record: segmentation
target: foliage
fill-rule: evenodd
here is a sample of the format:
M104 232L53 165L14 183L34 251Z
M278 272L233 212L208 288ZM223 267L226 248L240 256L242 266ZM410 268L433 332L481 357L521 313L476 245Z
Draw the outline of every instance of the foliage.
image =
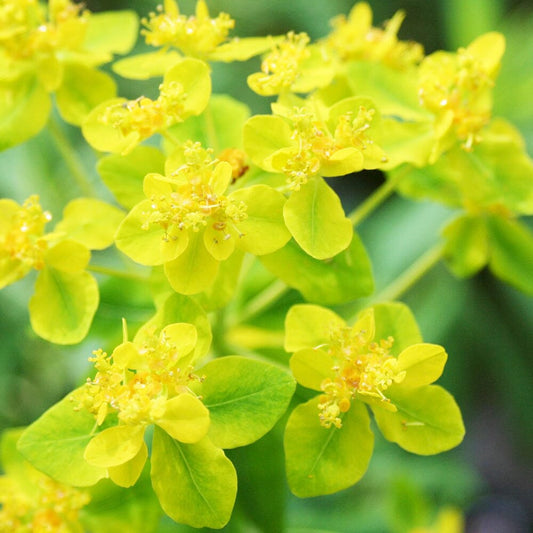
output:
M223 528L243 510L235 506L238 482L260 493L264 470L238 481L245 457L266 453L276 459L277 490L284 491L283 462L290 491L301 498L337 493L361 481L381 437L413 455L434 455L457 447L466 432L455 398L437 382L449 357L443 347L424 341L410 308L396 300L441 259L457 278L471 277L486 266L499 278L531 296L533 237L523 217L533 214L533 165L519 131L507 120L492 116L494 86L506 45L504 35L490 31L455 52L439 51L425 56L422 45L397 38L404 15L398 11L382 28L373 27L370 7L363 1L332 21L331 34L313 43L306 32L264 37L228 38L235 22L225 12L212 19L204 0L197 0L195 15L185 16L173 0L141 20L141 36L156 50L115 60L113 55L131 52L140 22L131 10L96 14L69 0L9 0L0 6L0 149L6 149L30 140L48 123L84 196L69 201L52 232L45 228L52 218L35 193L21 203L9 198L0 199L0 289L27 277L36 287L27 307L33 333L51 343L73 346L86 338L94 320L104 349L93 349L91 375L24 429L6 431L3 438L0 527L16 531L62 531L157 530L161 514L192 528ZM455 210L442 231L442 240L381 294L375 294L372 264L356 227L394 191L411 200L429 199ZM270 114L255 114L234 97L212 93L212 63L243 61L262 54L260 69L246 78L251 91L272 99ZM394 527L404 531L433 525L435 531L460 531L461 519L455 508L445 508L434 518L414 487L399 484L394 497L414 502ZM335 178L368 170L383 171L386 182L350 213L332 187ZM58 133L55 108L62 119L78 128L97 157L98 187L81 173L74 149ZM140 321L124 312L120 338L99 307L100 295L111 287L124 300L139 298L150 310ZM99 67L108 63L116 74L132 80L161 79L153 97L120 98L113 77ZM111 510L100 504L106 500L119 502Z

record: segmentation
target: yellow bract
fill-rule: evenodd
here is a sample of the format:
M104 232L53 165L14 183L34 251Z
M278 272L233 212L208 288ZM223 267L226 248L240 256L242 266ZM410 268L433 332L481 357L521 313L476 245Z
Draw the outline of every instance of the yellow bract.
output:
M417 64L424 57L423 47L419 43L402 41L398 40L397 35L400 26L405 16L402 11L397 12L385 25L384 29L372 27L372 12L370 6L365 2L361 2L354 5L347 19L343 14L330 21L334 29L325 42L345 61L354 60L363 60L381 62L395 69L404 69Z
M142 21L145 27L142 31L147 44L155 46L174 46L183 51L185 55L205 59L221 44L227 40L229 31L234 27L234 21L227 13L221 13L214 19L210 18L208 9L204 0L198 0L195 15L190 17L180 14L178 4L173 0L165 0L164 7L160 6L157 13L150 13L149 18Z

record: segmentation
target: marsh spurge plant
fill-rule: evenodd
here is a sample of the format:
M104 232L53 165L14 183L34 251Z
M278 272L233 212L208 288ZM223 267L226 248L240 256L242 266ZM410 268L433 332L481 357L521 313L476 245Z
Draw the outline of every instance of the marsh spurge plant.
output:
M532 295L533 238L518 216L533 214L533 164L516 129L502 118L491 118L492 91L506 43L501 33L487 33L456 53L440 51L425 57L422 45L396 38L404 13L397 13L381 28L373 27L369 5L358 2L348 16L334 18L330 35L314 43L306 33L239 39L228 36L235 23L226 13L211 18L205 0L198 0L195 15L182 15L175 0L169 0L141 21L141 36L157 50L112 61L115 53L126 54L134 44L139 21L131 11L95 14L70 1L6 0L0 7L0 147L8 148L35 136L48 120L52 93L61 118L77 126L100 157L96 169L118 205L99 200L70 155L66 158L83 196L66 204L62 219L49 230L53 217L36 193L26 200L0 199L0 287L14 283L35 269L38 273L28 311L34 333L55 344L75 344L85 339L98 306L100 276L128 278L132 292L149 283L155 314L130 337L127 316L123 318L122 343L110 332L89 358L95 371L26 429L6 432L2 452L0 529L12 531L107 531L126 522L132 532L154 530L160 508L175 521L195 527L222 528L231 518L237 492L237 472L224 450L246 446L266 435L282 419L287 480L293 493L301 498L329 494L353 485L364 475L372 455L375 430L407 451L427 456L457 447L465 434L460 411L451 395L434 382L441 376L448 356L440 345L424 343L412 313L400 301L376 302L363 309L358 299L374 294L371 263L355 227L394 190L410 198L429 198L457 209L439 244L414 266L415 280L442 257L455 275L467 278L488 265L495 275ZM212 93L210 62L244 60L262 54L257 71L246 79L250 88L260 95L276 97L270 114L256 115L232 97ZM385 184L347 215L329 180L366 169L381 169L387 177ZM109 61L114 72L129 79L154 79L154 97L119 98L113 78L97 69ZM270 335L260 320L273 307L286 316L284 344ZM111 513L99 513L97 502L119 491L131 494ZM65 153L72 150L53 117L48 128ZM115 270L95 263L90 252L114 246L98 255L120 266ZM143 521L131 521L125 500L143 509ZM145 277L132 282L131 262L147 270ZM21 471L37 480L38 491L28 486ZM329 308L344 303L344 318Z

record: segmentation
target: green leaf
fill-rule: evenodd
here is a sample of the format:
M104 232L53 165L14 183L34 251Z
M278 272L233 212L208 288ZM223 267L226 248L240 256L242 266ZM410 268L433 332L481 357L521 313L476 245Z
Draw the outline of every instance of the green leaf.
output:
M375 333L374 340L377 342L382 339L386 339L391 335L394 340L390 353L397 356L402 351L412 345L422 342L422 338L419 328L413 315L409 308L405 304L398 302L378 304L373 306L375 322Z
M395 413L372 404L372 408L378 427L386 439L396 443L401 447L410 452L422 455L429 455L439 453L450 449L456 446L462 441L465 431L460 411L452 395L439 386L429 385L416 388L404 388L400 384L391 386L386 392L387 396L398 409Z
M235 469L221 449L216 447L206 438L196 444L183 444L173 439L156 426L152 445L151 468L152 485L163 509L174 521L198 528L203 527L222 528L230 519L237 491L237 479Z
M144 339L160 331L169 324L180 323L186 323L194 325L198 334L198 338L194 352L194 359L198 359L204 356L208 352L211 342L212 337L210 323L204 310L193 300L189 297L179 294L174 293L168 297L163 305L150 320L149 320L140 328L135 337L135 342L142 343Z
M109 75L105 73L79 63L66 63L63 72L63 78L62 83L58 88L56 92L56 102L60 113L63 119L72 124L79 126L92 109L101 103L116 96L116 85L113 79Z
M173 50L165 50L163 48L154 52L149 52L128 57L120 60L113 63L112 70L116 73L125 78L139 80L146 80L155 77L163 76L166 71L182 59L182 56L177 52Z
M414 344L403 350L398 357L398 372L406 371L406 376L401 382L401 387L416 387L431 384L441 376L447 359L447 355L444 349L440 345L426 344Z
M146 212L149 212L151 202L148 198L138 204L131 210L118 227L115 237L115 243L117 248L138 263L151 266L163 264L162 245L165 232L163 228L157 224L151 224L146 230L142 227L146 220Z
M72 401L70 394L50 408L39 418L27 428L18 442L18 450L34 467L60 482L75 486L89 486L106 476L106 470L90 465L84 458L85 449L90 440L95 436L96 424L94 416L84 409L75 410L76 403Z
M278 116L268 115L256 115L249 119L244 126L244 147L246 152L255 164L267 171L273 172L275 171L268 159L277 151L292 145L292 130L288 123L282 118Z
M121 210L101 200L94 198L78 198L68 203L63 212L63 219L55 226L55 231L60 232L64 232L70 238L86 246L88 249L99 250L109 247L114 241L114 236L120 223L124 218L124 212Z
M247 206L246 219L238 223L238 227L242 234L237 243L240 248L255 255L262 255L271 253L285 245L290 240L290 235L285 226L283 215L283 206L286 198L279 192L264 185L255 185L250 187L233 192L229 197L236 202L244 202Z
M182 123L174 125L169 131L172 137L184 142L191 140L198 142L215 150L215 157L222 150L230 148L241 148L243 144L243 126L250 114L250 110L245 104L227 95L212 95L207 107L200 115L192 117Z
M219 263L207 250L203 241L203 234L193 232L188 245L184 252L172 261L165 263L164 268L165 274L170 284L175 291L184 294L196 294L201 292L212 285L216 277L219 267Z
M88 20L85 38L84 47L93 53L104 54L109 53L126 54L132 49L137 39L139 23L137 14L133 11L127 10L122 11L108 11L101 13L92 13Z
M489 256L489 238L486 220L480 216L474 216L464 215L455 219L445 227L442 233L446 240L444 250L444 256L447 265L454 274L459 277L468 277L473 275L483 268L487 264Z
M298 304L291 307L286 317L285 324L285 331L286 333L284 347L287 352L294 352L307 348L313 348L330 341L330 331L336 328L345 326L344 320L331 310L317 305L307 304Z
M334 493L355 484L365 473L373 451L374 436L370 429L370 420L366 407L358 402L353 402L348 412L343 415L341 428L332 427L328 429L320 425L318 406L321 397L316 397L297 407L292 413L287 424L284 442L287 476L290 488L295 495L301 497L309 497Z
M35 288L35 292L29 303L30 320L33 329L38 335L47 340L58 344L74 344L80 342L87 334L99 302L99 295L97 282L88 272L71 273L58 270L54 268L45 267L38 276Z
M490 244L490 252L489 267L495 275L529 295L533 295L533 236L527 226L516 220L506 219L502 217L494 216L488 219L488 224Z
M212 361L198 371L206 378L197 389L210 413L211 423L208 436L215 445L224 448L233 448L247 445L257 440L270 430L286 410L295 388L295 381L287 372L276 367L262 362L237 356L226 356Z
M325 182L322 178L312 178L298 191L294 191L284 207L284 216L287 227L296 241L308 254L317 259L325 259L333 257L348 247L352 239L353 229L350 221L345 215L339 197Z
M255 56L271 50L272 46L277 42L283 40L283 37L275 37L269 36L267 37L258 37L236 38L217 47L209 56L209 60L214 61L232 62L233 61L245 61Z
M19 144L36 135L46 125L51 107L51 101L46 91L38 81L36 77L27 76L18 79L14 82L3 84L0 88L0 151Z
M289 286L298 290L307 301L328 305L334 305L351 301L358 298L370 295L374 289L374 283L371 264L369 258L362 242L358 235L354 233L349 247L331 259L323 260L314 259L303 251L294 240L290 240L284 247L272 254L261 256L261 262L274 274L285 282Z
M150 173L164 174L165 155L158 148L147 146L138 146L126 155L112 154L104 157L97 162L97 169L105 184L111 191L119 203L127 209L131 209L137 204L146 198L143 191L143 182L146 175Z

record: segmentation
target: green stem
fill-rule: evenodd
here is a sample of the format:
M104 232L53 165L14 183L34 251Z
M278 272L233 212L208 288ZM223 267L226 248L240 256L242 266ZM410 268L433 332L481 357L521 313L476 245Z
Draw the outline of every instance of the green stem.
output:
M268 308L277 301L284 294L289 290L288 286L280 280L276 279L261 292L249 301L238 317L240 323L244 322Z
M350 213L348 217L355 228L358 225L365 219L393 193L399 180L410 170L408 166L404 171L396 174L393 178L389 178Z
M148 277L133 273L121 271L107 267L89 264L85 269L91 272L105 275L130 280L144 282L148 282Z
M391 283L377 294L371 299L373 303L396 300L404 294L414 285L430 270L439 262L442 257L443 251L443 244L439 243L428 250L421 256L405 271Z
M64 161L74 180L84 195L92 197L97 196L92 182L85 170L77 154L77 152L70 140L57 120L52 115L48 124L48 129L54 142Z
M169 130L163 130L159 131L160 135L172 144L176 146L177 147L182 145L182 142L168 131Z

